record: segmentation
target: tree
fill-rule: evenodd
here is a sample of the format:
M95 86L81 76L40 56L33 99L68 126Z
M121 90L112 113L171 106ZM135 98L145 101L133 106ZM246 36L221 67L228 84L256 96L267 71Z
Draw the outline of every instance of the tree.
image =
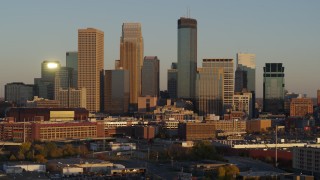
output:
M240 172L238 167L234 165L223 165L225 166L221 166L217 169L217 173L218 179L232 179L240 173L238 172Z
M225 177L226 173L226 169L222 166L220 166L217 170L217 174L218 178Z
M18 160L25 160L25 156L22 152L18 152L17 156L16 156Z
M47 158L46 160L45 157L43 155L39 154L35 156L35 158L36 162L41 163L46 163L47 162Z
M63 156L63 150L60 148L54 148L56 149L51 149L48 154L48 157L53 158L58 158Z
M34 149L36 152L34 153L39 154L40 154L45 157L47 157L47 153L43 145L37 144L35 146L34 144Z
M72 156L76 154L77 153L74 147L70 144L67 144L63 146L63 155L66 156Z
M19 151L24 154L26 154L30 149L32 144L29 142L24 142L26 143L22 143L20 146L20 147Z
M11 154L10 158L8 159L11 161L16 161L17 159L14 154Z

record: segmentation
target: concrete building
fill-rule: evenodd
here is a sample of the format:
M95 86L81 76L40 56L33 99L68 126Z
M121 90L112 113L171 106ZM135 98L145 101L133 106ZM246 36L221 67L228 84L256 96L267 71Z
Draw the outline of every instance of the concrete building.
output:
M27 107L30 108L56 108L60 107L60 102L56 100L50 100L42 98L37 97L39 96L34 96L33 100L29 101L27 101Z
M253 102L252 93L248 92L236 93L235 91L235 94L233 96L233 110L236 111L241 111L245 113L247 118L250 119L253 117L253 113L252 110L254 105Z
M268 130L271 126L271 120L269 119L253 119L255 120L250 120L246 121L246 131L250 133L255 132L264 132Z
M265 67L262 69L264 69L263 82L263 110L264 112L268 112L274 114L279 114L284 113L284 92L285 88L284 75L284 68L282 64L283 63L266 63Z
M13 141L17 142L30 141L56 141L68 139L80 139L95 138L104 137L104 128L103 123L95 122L79 122L74 121L70 122L29 122L25 123L21 122L0 122L0 138L6 141Z
M144 51L144 46L141 28L141 23L123 23L122 28L122 35L120 41L120 65L124 70L128 70L129 72L130 103L130 111L136 111L138 104L138 98L141 94L141 71L143 63Z
M196 76L197 70L197 20L189 18L181 17L178 21L178 85L177 92L178 98L190 99L194 99L195 95Z
M86 89L87 97L86 95L87 109L91 112L96 112L100 111L101 101L102 100L101 95L101 86L102 82L101 81L103 73L104 63L104 32L97 29L92 28L80 29L78 31L78 89L84 88Z
M256 67L256 56L255 54L243 53L237 53L237 68L238 68L243 71L246 72L246 76L248 77L244 78L247 80L247 87L246 87L249 92L254 91L256 91L255 85ZM241 93L241 90L240 91Z
M313 102L311 98L292 98L290 104L290 116L304 116L308 114L312 115L313 113Z
M177 63L172 63L171 68L172 69L168 69L167 74L167 88L170 98L173 99L177 98L177 90L178 74Z
M202 140L215 138L216 131L215 130L215 125L210 123L199 123L191 122L189 123L181 123L179 124L178 133L181 139L188 140L186 141L193 140Z
M28 100L32 100L34 95L34 86L32 85L25 84L21 82L15 82L11 83L7 83L5 86L5 101L15 104L19 107L23 107L27 105L27 102Z
M158 97L159 95L160 90L159 86L160 80L160 73L159 75L160 67L159 60L157 56L145 56L144 58L142 70L141 75L142 80L141 85L141 96L149 96Z
M134 128L135 134L135 138L142 139L153 139L155 137L155 133L156 131L154 126L135 126Z
M203 63L202 67L205 68L209 67L220 68L220 67L223 68L224 77L223 82L224 80L223 87L223 105L225 110L231 109L233 102L234 86L234 66L233 59L203 59Z
M307 147L297 147L293 148L293 152L292 167L297 170L307 172L310 174L311 174L315 175L316 179L320 178L320 148L318 147L309 147L305 146Z
M129 71L127 70L119 69L117 70L107 70L105 71L104 84L104 112L112 114L120 114L127 113L129 109L130 92L129 81Z
M144 97L139 97L138 100L138 112L143 113L150 112L152 112L156 109L157 103L158 98L157 97L149 96L142 96Z
M300 97L298 96L300 95L292 92L286 92L285 90L284 101L284 110L285 114L289 116L290 114L290 107L291 99L296 98Z
M44 164L40 164L29 162L7 162L3 164L3 169L6 174L15 173L17 173L17 171L21 171L20 173L24 172L22 171L31 172L40 172L45 173L46 171L46 165Z
M75 88L79 87L78 86L78 52L76 51L68 51L70 52L66 52L66 67L68 68L72 68L72 77L70 85L70 87Z
M199 115L204 116L205 116L209 114L215 114L222 115L223 113L223 101L224 91L223 93L224 87L224 69L221 67L201 67L203 68L198 68L198 71L196 83L196 105Z
M215 130L218 130L224 132L242 132L246 131L246 121L242 120L219 120L217 121L207 121L206 125L207 124L213 125Z
M39 120L44 121L65 120L87 120L89 115L89 113L86 109L82 108L10 108L7 113L6 116L8 117L12 117L15 122L22 122L37 121Z

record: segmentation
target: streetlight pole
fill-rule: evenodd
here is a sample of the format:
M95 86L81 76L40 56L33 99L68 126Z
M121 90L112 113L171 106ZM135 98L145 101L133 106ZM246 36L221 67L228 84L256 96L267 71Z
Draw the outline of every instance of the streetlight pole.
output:
M278 141L277 132L278 127L276 124L275 135L276 139L275 152L275 165L276 169L278 165L277 162L277 145Z

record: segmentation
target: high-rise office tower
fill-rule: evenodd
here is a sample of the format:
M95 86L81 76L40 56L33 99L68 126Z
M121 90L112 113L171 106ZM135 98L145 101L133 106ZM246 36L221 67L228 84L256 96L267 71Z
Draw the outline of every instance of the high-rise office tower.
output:
M222 115L223 109L223 101L224 71L223 67L216 67L204 66L203 64L203 68L198 68L198 71L196 85L196 106L200 115L204 116L210 114Z
M242 53L238 53L237 56L237 68L239 68L241 70L246 72L247 74L247 86L246 88L249 92L254 91L255 91L255 82L256 64L256 55L254 54Z
M55 74L54 93L55 91L55 100L60 100L59 95L60 94L59 91L62 90L69 90L67 89L71 88L71 84L73 72L73 68L65 67L61 67Z
M101 90L101 86L102 82L101 81L103 73L104 61L104 32L97 29L91 28L85 29L79 29L78 32L78 85L79 89L84 88L86 89L87 96L86 101L87 103L86 108L91 112L97 112L100 110Z
M285 89L284 74L284 68L281 63L266 63L266 66L262 69L264 69L263 82L263 111L265 112L269 112L275 114L279 114L284 112L284 93Z
M45 80L52 81L54 81L55 75L56 72L60 69L61 65L59 61L46 61L48 60L41 62L41 78Z
M48 60L41 62L41 78L36 78L34 79L35 89L35 95L40 97L43 98L53 100L54 98L54 89L55 73L59 70L61 66L59 61L46 61Z
M177 98L177 88L178 74L177 63L172 63L171 68L172 69L168 69L167 74L167 88L170 98L173 99Z
M124 69L129 71L130 85L130 111L133 111L137 110L138 102L138 98L141 94L141 70L143 63L144 46L141 28L141 23L123 23L122 28L122 34L120 42L120 66Z
M212 67L219 68L219 67L223 68L224 77L223 92L223 102L224 110L230 109L231 108L233 103L234 85L234 66L233 59L203 59L203 67Z
M235 72L235 92L242 92L244 88L245 89L247 90L247 71L245 71L241 69L238 66Z
M127 70L119 69L117 70L107 70L105 71L104 82L104 112L112 114L120 114L127 113L129 108L129 71Z
M197 21L194 19L182 17L178 21L178 85L177 92L178 98L193 99L195 96L196 74L197 72Z
M160 66L159 65L159 60L157 56L146 56L144 59L143 64L141 78L142 76L142 82L141 86L142 90L141 92L141 96L149 96L158 97L159 95L160 90L159 85L160 81L159 70Z
M71 68L73 69L71 82L70 87L75 88L79 87L78 86L77 83L78 85L78 52L74 51L69 51L71 52L66 52L66 67Z

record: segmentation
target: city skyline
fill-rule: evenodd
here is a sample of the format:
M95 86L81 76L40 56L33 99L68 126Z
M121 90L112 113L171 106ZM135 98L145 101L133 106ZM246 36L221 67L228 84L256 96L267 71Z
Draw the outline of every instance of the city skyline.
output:
M115 60L120 58L119 41L121 34L121 24L125 22L141 22L145 46L145 56L158 56L160 60L161 91L166 89L167 72L172 62L177 62L177 38L176 21L181 17L186 16L187 7L191 8L191 18L198 20L198 60L206 58L227 58L236 59L236 54L240 52L256 54L256 81L257 97L262 97L263 65L267 63L282 63L286 69L286 87L290 92L305 93L310 97L316 97L316 91L320 86L316 77L317 69L320 64L320 56L317 50L320 46L320 37L316 35L320 28L316 22L320 15L316 12L320 2L312 1L306 3L295 1L270 2L259 3L252 1L219 3L206 1L197 4L191 1L186 1L182 4L177 2L154 2L142 1L135 3L129 1L115 2L101 2L88 9L87 13L83 13L83 9L90 4L80 0L75 9L73 1L63 3L46 3L37 1L37 7L30 3L18 3L6 2L0 9L0 22L4 25L0 38L0 59L3 64L0 69L1 73L0 86L0 97L4 97L4 84L14 82L23 82L30 85L35 78L40 76L40 64L45 60L57 60L65 67L65 52L77 50L77 29L91 27L99 29L105 32L105 47L104 70L113 69ZM123 12L133 7L139 8L133 13L126 13L116 12L123 6ZM15 9L17 13L12 14L11 9ZM165 8L167 13L162 13ZM14 75L13 72L20 72Z

